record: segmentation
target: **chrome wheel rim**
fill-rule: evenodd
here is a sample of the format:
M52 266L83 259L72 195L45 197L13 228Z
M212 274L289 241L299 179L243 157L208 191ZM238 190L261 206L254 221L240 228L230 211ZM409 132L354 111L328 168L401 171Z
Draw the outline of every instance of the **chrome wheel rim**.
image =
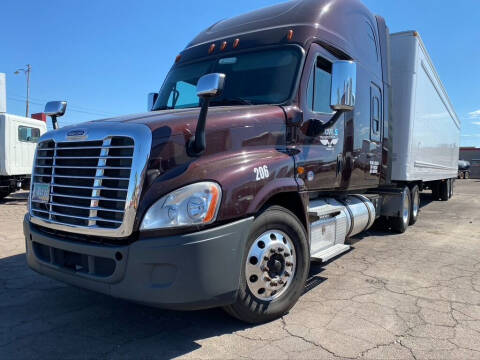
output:
M404 223L406 224L408 221L409 214L410 208L410 203L408 194L404 194L403 205L403 209L402 218Z
M416 191L414 194L413 203L413 208L412 215L415 219L417 217L419 209L420 199L419 191Z
M245 271L247 286L254 297L260 300L267 301L273 300L281 296L289 287L293 280L296 268L296 256L293 243L289 237L283 232L278 230L269 230L258 237L252 244L249 250L245 266Z

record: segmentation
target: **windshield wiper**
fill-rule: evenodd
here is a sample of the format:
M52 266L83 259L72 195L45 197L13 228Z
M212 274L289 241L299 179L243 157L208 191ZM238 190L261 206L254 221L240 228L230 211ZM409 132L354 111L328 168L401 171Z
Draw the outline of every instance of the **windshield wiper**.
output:
M252 101L238 97L234 97L236 98L226 98L224 99L211 101L210 104L211 106L232 105L255 105Z

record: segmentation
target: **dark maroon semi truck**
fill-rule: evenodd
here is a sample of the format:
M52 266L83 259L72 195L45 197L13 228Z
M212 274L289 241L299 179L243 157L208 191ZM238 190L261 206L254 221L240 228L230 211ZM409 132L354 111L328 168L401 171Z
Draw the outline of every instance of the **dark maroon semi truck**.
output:
M304 290L311 260L326 261L350 249L345 240L369 228L380 216L390 230L403 232L418 219L420 190L430 187L444 201L450 196L456 171L436 181L392 181L392 158L391 89L389 52L390 34L383 18L373 15L357 0L305 0L289 2L216 23L198 35L178 56L159 93L149 95L149 112L91 122L50 131L40 139L35 160L29 210L24 222L28 264L35 271L73 285L152 306L188 310L222 306L233 316L251 323L271 320L289 312ZM55 103L49 103L49 114L56 118ZM65 103L58 103L58 116L64 112Z

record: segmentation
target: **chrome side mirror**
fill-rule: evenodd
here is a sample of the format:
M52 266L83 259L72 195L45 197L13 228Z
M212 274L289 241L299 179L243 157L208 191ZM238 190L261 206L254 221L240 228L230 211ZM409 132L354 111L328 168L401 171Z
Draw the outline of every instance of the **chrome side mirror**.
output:
M67 102L65 101L51 101L46 104L45 107L44 113L49 116L54 117L60 117L64 115L66 110Z
M155 104L158 97L158 93L149 93L148 96L147 105L147 109L148 111L152 111L153 107Z
M206 137L205 132L208 110L211 99L221 95L224 89L226 75L222 73L212 73L202 76L197 83L197 96L202 100L198 119L195 134L189 141L187 144L187 151L189 155L193 157L200 156L206 149Z
M212 74L207 74L203 76L198 80L197 85L197 96L203 99L210 99L218 96L222 93L224 88L225 80L226 75L222 73L210 73Z
M332 66L332 75L331 98L331 108L336 111L349 111L353 110L355 106L356 90L356 82L357 64L352 61L335 61Z
M44 112L46 115L51 116L53 129L55 130L59 128L57 117L60 117L64 115L66 110L67 102L65 101L51 101L46 104Z

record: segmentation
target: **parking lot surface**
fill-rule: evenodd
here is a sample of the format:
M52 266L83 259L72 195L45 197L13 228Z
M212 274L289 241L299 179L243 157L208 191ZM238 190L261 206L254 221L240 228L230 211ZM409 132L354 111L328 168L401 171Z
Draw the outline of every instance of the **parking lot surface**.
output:
M326 264L312 264L311 275L305 293L291 312L281 319L265 325L250 326L237 322L218 309L193 312L173 312L141 306L65 285L37 274L28 269L25 261L22 222L26 207L27 193L17 193L0 203L0 359L49 358L181 358L254 359L320 358L411 359L480 359L480 180L456 181L454 197L448 202L431 202L428 192L422 195L422 207L418 223L400 236L373 230L351 239L352 251Z

